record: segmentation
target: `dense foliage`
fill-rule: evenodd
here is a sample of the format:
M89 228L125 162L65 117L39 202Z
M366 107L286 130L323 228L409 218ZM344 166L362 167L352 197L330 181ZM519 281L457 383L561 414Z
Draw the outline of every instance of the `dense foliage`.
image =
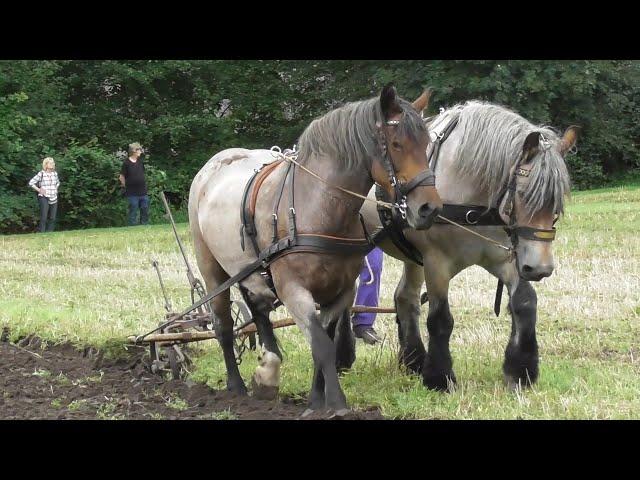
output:
M26 187L29 179L39 170L43 156L54 156L61 180L59 222L61 228L123 225L126 205L120 194L117 177L127 144L137 140L147 148L147 176L152 195L164 189L177 208L184 205L192 177L207 159L224 148L240 146L249 148L292 145L310 120L345 102L376 96L382 85L393 80L402 96L413 99L428 85L435 89L429 114L437 112L438 108L473 98L497 102L510 107L534 123L550 125L562 131L572 123L584 128L577 154L567 157L575 187L586 188L603 184L612 176L640 169L638 146L640 115L640 62L632 61L295 61L120 61L0 61L0 232L33 231L37 221L37 206L34 193ZM152 200L152 220L161 217L161 202Z

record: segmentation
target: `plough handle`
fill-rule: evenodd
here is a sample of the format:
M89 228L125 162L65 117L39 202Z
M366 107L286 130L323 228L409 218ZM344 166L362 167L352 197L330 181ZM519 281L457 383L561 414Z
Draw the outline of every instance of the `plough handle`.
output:
M168 203L163 190L162 192L161 190L160 195L164 205L166 212L171 223L174 234L184 260L187 270L187 276L191 287L196 287L196 279L191 268L189 263L182 243L177 232L176 226Z
M171 312L171 305L168 299L168 297L163 282L159 268L157 260L153 260L152 263L153 267L156 269L160 284L163 294L165 301L165 308L167 312Z

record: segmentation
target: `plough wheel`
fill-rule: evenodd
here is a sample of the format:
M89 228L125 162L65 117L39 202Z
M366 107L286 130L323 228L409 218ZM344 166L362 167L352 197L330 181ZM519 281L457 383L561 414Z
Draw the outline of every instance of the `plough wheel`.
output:
M151 342L149 346L150 356L150 369L152 373L161 375L165 372L170 372L173 379L182 379L185 363L190 363L189 357L181 351L179 345L158 346L156 342Z

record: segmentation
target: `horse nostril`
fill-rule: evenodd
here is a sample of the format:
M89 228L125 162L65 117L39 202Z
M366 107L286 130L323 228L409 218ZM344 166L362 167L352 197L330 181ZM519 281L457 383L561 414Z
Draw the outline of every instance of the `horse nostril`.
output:
M436 206L436 208L433 207L429 204L424 204L418 209L418 213L420 217L427 218L433 216L437 214L439 210Z
M539 281L544 278L551 276L553 270L553 266L545 265L539 266L538 268L534 268L528 265L524 265L522 268L522 274L526 279L534 281Z

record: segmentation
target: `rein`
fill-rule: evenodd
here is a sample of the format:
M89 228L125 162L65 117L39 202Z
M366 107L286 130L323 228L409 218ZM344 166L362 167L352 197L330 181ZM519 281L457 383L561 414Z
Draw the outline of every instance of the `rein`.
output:
M436 217L442 220L466 231L497 246L502 249L506 250L508 252L513 256L515 252L514 247L508 247L493 239L489 237L480 234L449 219L440 215Z
M358 193L349 190L339 186L331 184L314 172L297 162L298 153L294 151L286 154L282 153L280 147L274 146L270 149L274 158L279 158L294 164L317 179L329 186L337 189L343 192L370 202L376 203L378 206L392 210L397 207L392 203L371 199Z

